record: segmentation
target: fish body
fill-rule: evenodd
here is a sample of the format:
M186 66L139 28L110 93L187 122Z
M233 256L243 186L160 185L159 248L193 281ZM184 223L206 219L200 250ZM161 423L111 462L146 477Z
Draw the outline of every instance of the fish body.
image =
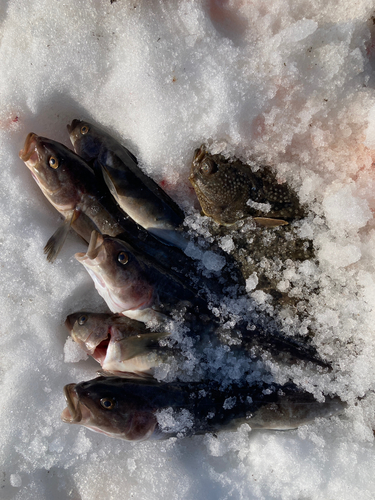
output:
M326 368L330 367L318 354L313 346L296 337L288 337L283 335L265 321L250 326L246 320L241 320L229 331L223 327L220 321L209 309L205 300L196 295L194 291L148 264L137 258L123 241L93 232L87 253L79 253L74 256L82 263L92 278L97 290L113 313L118 313L140 322L155 321L162 324L175 313L184 317L184 324L187 330L187 334L195 339L199 338L200 347L210 344L216 346L220 345L225 338L236 339L234 343L254 356L262 356L266 352L271 354L274 359L289 363L294 363L300 360L312 362ZM232 345L231 339L227 344Z
M285 225L290 221L303 217L304 213L296 195L287 184L280 184L269 167L264 167L255 172L251 170L250 166L244 164L239 160L227 160L221 155L210 155L202 145L195 153L189 178L194 188L204 214L214 219L220 225L230 225L241 219L252 216L258 224L267 227L275 227L281 225Z
M181 274L192 271L196 267L193 261L179 249L175 247L167 247L149 233L121 210L109 194L103 191L91 167L79 156L58 142L29 133L25 141L24 147L20 152L20 157L31 171L33 177L50 203L62 214L65 219L63 225L58 228L45 247L45 252L49 261L53 261L61 249L71 226L86 242L89 242L93 230L112 236L118 236L125 239L138 251L168 265L172 262Z
M146 327L144 323L120 315L80 312L68 316L65 323L73 340L79 344L82 348L86 352L99 362L102 368L106 373L117 374L124 372L137 374L141 376L153 375L155 368L168 361L169 354L175 356L176 352L164 346L160 346L159 341L168 336L169 332L153 332Z
M182 437L224 430L235 430L241 423L246 423L253 429L266 429L283 430L292 429L312 421L317 417L328 417L343 410L344 404L337 398L326 397L324 402L317 402L312 395L291 384L280 386L273 384L232 385L223 390L217 382L182 382L164 383L154 380L130 379L114 377L101 377L89 381L65 386L64 391L68 406L62 413L62 420L67 423L79 424L108 436L133 441L140 441L148 439L164 439L177 436Z
M138 258L132 251L131 247L121 240L107 236L102 236L94 230L87 253L78 253L74 256L86 268L93 280L97 291L103 298L112 312L125 314L129 311L138 311L146 310L151 311L150 319L155 317L152 313L151 309L158 314L169 314L178 303L191 301L197 305L204 307L204 301L195 296L195 292L172 278L168 273L164 274L158 269Z
M88 243L93 229L114 236L124 232L124 227L106 206L103 201L103 195L98 191L94 174L90 167L78 156L63 145L55 141L30 133L26 138L24 149L20 151L20 157L26 164L43 193L49 201L65 218L64 224L56 231L47 244L45 248L48 260L53 261L62 247L70 226Z
M188 241L182 234L182 226L184 219L184 213L178 206L152 179L142 172L134 155L106 132L90 123L77 120L73 120L72 124L67 126L75 151L86 160L93 162L96 170L100 170L99 175L102 176L111 193L119 205L131 218L158 238L182 249L186 248Z

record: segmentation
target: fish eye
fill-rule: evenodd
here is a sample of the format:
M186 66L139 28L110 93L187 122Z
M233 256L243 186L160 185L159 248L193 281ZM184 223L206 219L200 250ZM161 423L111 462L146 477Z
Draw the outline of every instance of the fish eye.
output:
M86 315L81 315L78 320L78 324L81 326L85 324L88 318Z
M115 406L115 400L112 398L105 398L107 397L100 399L100 403L102 407L108 410L112 410Z
M49 164L53 169L57 169L59 165L59 163L56 157L51 156L49 159Z
M83 125L80 130L82 135L84 135L88 133L89 129L90 128L86 125Z
M212 160L208 158L206 158L202 163L200 168L200 172L201 170L202 174L207 175L215 173L217 171L217 167L215 162Z
M119 253L117 257L118 262L125 265L129 260L128 255L124 252L123 251Z

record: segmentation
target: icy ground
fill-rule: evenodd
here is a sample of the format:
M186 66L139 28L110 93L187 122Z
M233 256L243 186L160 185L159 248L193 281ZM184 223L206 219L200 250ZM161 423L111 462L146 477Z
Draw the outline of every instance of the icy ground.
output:
M372 0L173 1L47 0L3 0L0 4L0 183L1 307L0 498L49 500L144 499L281 499L286 500L373 499L375 495L374 411L375 367L375 171L375 44L374 5ZM215 150L273 165L280 178L289 181L309 208L309 215L301 228L301 237L312 237L320 266L291 263L278 279L280 289L310 296L309 314L316 330L316 344L321 353L334 361L333 375L322 375L274 366L281 379L291 376L307 389L339 394L350 405L344 415L286 432L250 432L246 425L235 432L162 442L133 444L111 439L59 421L64 404L63 385L95 377L96 364L90 360L72 363L64 347L67 333L63 325L66 315L80 309L105 310L88 275L72 255L85 246L72 234L54 265L47 263L42 248L61 220L57 212L48 204L17 154L30 130L70 145L65 125L74 118L85 118L105 126L129 146L156 181L165 181L168 191L186 209L191 211L195 200L187 179L194 149L207 140ZM253 276L248 285L250 294L257 277ZM267 297L256 295L253 299L267 302Z

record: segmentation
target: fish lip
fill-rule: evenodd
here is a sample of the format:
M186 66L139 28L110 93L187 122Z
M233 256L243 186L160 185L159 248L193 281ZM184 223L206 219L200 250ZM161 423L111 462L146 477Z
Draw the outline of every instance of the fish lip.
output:
M77 138L77 134L76 133L74 134L73 133L76 128L81 122L81 120L78 120L75 118L69 126L69 122L66 127L70 136L70 140L73 142L73 146ZM72 136L74 135L74 137Z
M68 315L64 323L65 327L67 328L69 332L72 332L74 323L72 323L71 319L71 315Z
M206 154L207 154L203 143L199 148L195 150L193 161L193 165L196 166L201 162Z
M71 123L72 124L67 124L67 130L70 135L77 126L80 122L81 121L77 119L73 119Z
M65 385L63 389L67 405L67 408L63 411L61 415L61 419L66 423L79 423L82 419L82 415L77 394L75 390L76 383L70 383L72 384Z
M81 263L93 266L99 265L105 260L106 254L105 249L103 245L104 239L102 235L98 231L93 230L91 234L89 245L86 253L80 252L75 254L75 258Z
M25 140L24 147L19 152L19 156L21 160L25 162L25 163L29 161L33 155L33 154L37 154L39 159L37 138L38 138L37 134L30 132L27 136ZM34 161L37 158L33 158Z
M90 240L87 252L86 253L87 257L92 260L96 259L101 250L104 240L103 236L98 232L94 230L93 230L91 234Z
M189 177L190 182L195 186L195 179L196 181L198 170L199 172L200 165L207 153L203 143L199 148L195 150L191 170Z

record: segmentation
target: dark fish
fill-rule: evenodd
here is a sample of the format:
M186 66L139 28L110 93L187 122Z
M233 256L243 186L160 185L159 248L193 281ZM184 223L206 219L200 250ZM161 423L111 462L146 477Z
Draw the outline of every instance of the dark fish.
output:
M133 373L144 376L153 375L155 368L168 361L170 355L176 356L176 352L164 346L160 346L159 340L168 336L169 332L153 332L142 323L123 316L117 315L83 312L78 312L68 316L65 323L73 340L79 344L81 348L99 362L102 368L106 373L117 374L121 372Z
M134 255L126 244L119 239L93 233L87 253L81 253L74 255L86 268L93 280L98 293L103 297L111 311L142 322L153 321L162 323L173 314L180 314L184 319L188 334L194 338L198 337L203 344L221 345L223 337L228 339L228 345L240 345L255 356L261 356L267 351L276 359L294 363L299 360L310 361L324 367L329 367L319 356L313 347L297 337L291 338L284 336L273 327L267 329L267 321L249 326L247 320L239 320L234 328L230 330L225 329L218 318L210 311L205 300L198 296L190 289L161 271L143 262Z
M256 171L252 171L251 167L244 164L239 160L227 160L221 155L210 155L202 145L195 153L191 170L190 180L194 188L204 214L213 218L218 224L230 225L243 218L252 217L259 224L266 227L274 227L288 224L288 222L303 217L304 212L296 195L287 184L280 184L269 167L263 167Z
M48 260L53 261L59 252L71 227L88 242L93 229L112 235L116 235L123 232L124 228L120 225L116 219L105 207L97 190L95 177L89 166L79 157L63 145L49 139L30 133L26 138L24 149L19 152L20 157L26 164L44 194L50 202L65 218L63 225L59 227L47 243L45 249Z
M94 173L88 164L81 158L63 145L55 141L30 133L26 138L24 148L20 152L20 157L28 167L43 193L54 207L64 216L65 220L50 239L45 248L48 260L53 261L60 250L71 226L85 241L89 242L93 230L113 236L119 236L131 244L133 248L144 255L148 255L167 266L172 262L176 272L183 276L187 273L193 273L197 265L178 248L164 245L128 216L122 212L109 195L102 191Z
M157 237L168 243L183 249L187 246L188 241L182 234L182 226L184 219L184 213L178 206L152 179L142 172L134 155L106 132L90 123L77 120L73 120L72 124L67 126L75 151L87 161L93 162L94 168L104 179L111 193L121 208L140 225Z
M318 417L328 417L342 411L346 405L336 397L326 397L324 402L317 402L312 395L291 384L281 386L274 384L231 385L223 390L217 382L203 383L161 383L153 380L131 379L112 377L100 377L93 380L65 386L64 390L67 406L62 413L61 417L64 422L78 424L111 437L119 438L131 441L140 441L148 439L163 439L176 436L182 437L224 430L234 430L241 424L246 423L253 429L263 429L286 430L311 422Z
M180 281L171 278L169 272L161 272L162 267L154 268L149 262L145 262L140 259L132 252L131 247L121 240L107 236L102 236L94 231L92 235L87 253L78 253L74 256L86 268L93 280L97 291L103 298L112 312L125 314L136 319L157 318L162 314L168 314L174 310L175 306L182 302L199 305L205 310L205 302L197 296L194 291Z

